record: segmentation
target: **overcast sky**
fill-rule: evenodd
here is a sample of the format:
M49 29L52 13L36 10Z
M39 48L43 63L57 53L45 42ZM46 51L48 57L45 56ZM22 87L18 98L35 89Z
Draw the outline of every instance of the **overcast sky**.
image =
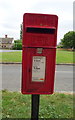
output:
M26 13L37 13L50 14L54 14L58 15L59 19L58 26L58 38L57 42L59 43L60 39L62 39L65 33L69 32L67 31L72 31L73 29L73 4L74 0L0 0L0 37L4 37L6 33L9 37L13 37L15 39L19 39L20 37L20 24L22 23L23 19L23 14Z

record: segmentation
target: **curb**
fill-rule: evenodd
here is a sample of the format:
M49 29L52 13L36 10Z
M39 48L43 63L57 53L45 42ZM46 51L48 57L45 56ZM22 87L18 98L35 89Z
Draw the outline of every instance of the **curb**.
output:
M69 63L61 63L59 64L55 64L58 65L68 65L75 66L75 64Z
M70 95L74 95L75 93L74 92L66 91L57 91L59 92L55 91L54 93L61 94Z
M0 64L23 64L20 62L0 62ZM72 63L62 63L58 64L55 65L68 65L75 66L75 62L74 64Z
M20 62L0 62L0 64L23 64Z

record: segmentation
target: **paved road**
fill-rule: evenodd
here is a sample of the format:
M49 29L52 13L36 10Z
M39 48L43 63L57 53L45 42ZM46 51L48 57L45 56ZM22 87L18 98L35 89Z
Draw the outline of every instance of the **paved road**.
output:
M21 64L3 64L1 65L0 63L0 71L2 70L2 73L0 72L0 89L9 89L7 90L16 91L20 91L21 87L21 71L22 73L21 68ZM55 91L60 92L73 92L73 66L63 65L58 65L56 66L55 81ZM1 78L2 80L2 88L1 87Z
M6 50L0 49L1 54L3 52L12 52L21 51L23 50Z

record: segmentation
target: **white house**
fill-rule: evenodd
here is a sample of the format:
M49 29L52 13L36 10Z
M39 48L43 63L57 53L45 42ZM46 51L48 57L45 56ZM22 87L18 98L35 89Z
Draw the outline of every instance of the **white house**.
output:
M13 45L13 43L12 43L14 39L12 38L7 37L7 35L5 35L5 38L0 38L0 48L4 49L9 48L7 49L11 49Z

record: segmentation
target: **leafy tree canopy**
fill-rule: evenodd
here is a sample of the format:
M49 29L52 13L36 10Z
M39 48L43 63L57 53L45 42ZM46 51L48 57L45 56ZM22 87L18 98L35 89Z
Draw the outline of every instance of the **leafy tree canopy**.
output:
M63 39L61 39L61 45L65 48L75 48L75 31L70 31L64 35Z
M22 43L22 40L14 40L14 43Z

